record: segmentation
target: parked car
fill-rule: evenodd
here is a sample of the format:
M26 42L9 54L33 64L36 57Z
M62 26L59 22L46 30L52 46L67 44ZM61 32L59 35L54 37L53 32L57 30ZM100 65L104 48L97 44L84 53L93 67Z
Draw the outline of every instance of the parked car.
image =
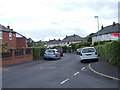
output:
M80 55L81 49L82 48L78 48L76 51L77 55Z
M80 54L80 58L81 62L88 61L98 61L98 56L97 52L94 47L84 47L86 48L82 48Z
M60 56L64 57L63 56L63 52L62 48L55 48L60 52Z
M44 53L44 59L60 59L61 58L60 53L57 49L47 49Z

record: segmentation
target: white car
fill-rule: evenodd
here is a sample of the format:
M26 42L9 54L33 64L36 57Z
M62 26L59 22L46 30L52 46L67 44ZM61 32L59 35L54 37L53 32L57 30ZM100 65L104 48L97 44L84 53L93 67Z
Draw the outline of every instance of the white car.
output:
M98 56L97 52L94 47L84 47L86 48L82 48L80 52L80 58L81 62L88 61L98 61Z

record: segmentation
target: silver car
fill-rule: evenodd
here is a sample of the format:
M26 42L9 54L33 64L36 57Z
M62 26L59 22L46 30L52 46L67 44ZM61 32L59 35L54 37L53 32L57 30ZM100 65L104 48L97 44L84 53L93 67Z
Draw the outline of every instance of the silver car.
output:
M82 48L80 54L80 58L81 62L88 61L98 61L98 56L97 52L94 47L84 47L86 48Z
M61 58L60 53L58 50L54 49L47 49L44 53L44 59L56 59L56 60Z

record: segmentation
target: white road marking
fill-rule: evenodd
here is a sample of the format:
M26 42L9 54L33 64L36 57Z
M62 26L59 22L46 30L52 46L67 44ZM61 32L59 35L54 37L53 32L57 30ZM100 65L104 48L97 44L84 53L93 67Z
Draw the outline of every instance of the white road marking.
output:
M75 75L79 74L79 72L77 72L73 75Z
M70 79L67 79L63 81L59 84L63 84L69 80Z
M84 67L80 70L84 70L86 68Z

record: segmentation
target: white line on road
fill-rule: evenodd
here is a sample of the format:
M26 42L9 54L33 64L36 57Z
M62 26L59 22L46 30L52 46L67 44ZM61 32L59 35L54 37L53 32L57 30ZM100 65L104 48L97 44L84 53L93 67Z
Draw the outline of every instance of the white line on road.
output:
M69 80L70 79L67 79L63 81L59 84L63 84Z
M86 68L84 67L80 70L84 70Z
M73 75L75 75L79 74L79 72L77 72Z

